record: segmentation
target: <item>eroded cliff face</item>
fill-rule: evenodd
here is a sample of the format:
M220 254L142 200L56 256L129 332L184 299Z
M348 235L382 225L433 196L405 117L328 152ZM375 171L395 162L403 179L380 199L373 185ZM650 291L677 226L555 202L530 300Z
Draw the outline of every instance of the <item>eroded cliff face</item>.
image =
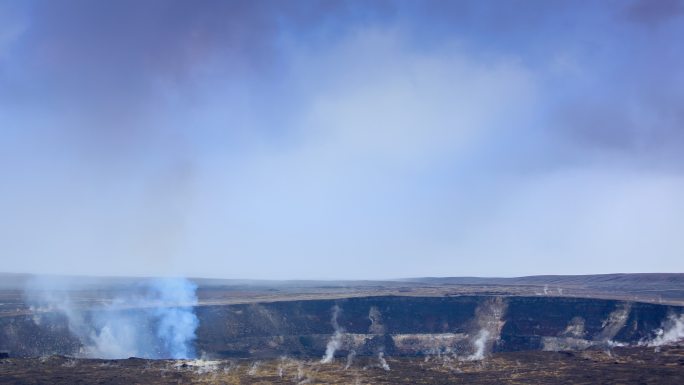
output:
M644 344L652 340L659 329L667 323L668 317L682 315L682 307L608 300L569 298L527 297L509 299L510 304L500 341L497 345L497 350L504 351L533 350L539 349L554 350L580 349L595 345L606 346Z
M469 359L478 359L492 351L546 350L581 349L591 346L633 345L650 341L671 315L683 314L680 307L606 300L550 297L501 297L469 296L465 297L373 297L332 300L300 301L199 308L198 313L201 320L223 320L219 322L202 322L198 332L197 349L224 356L285 354L294 355L322 355L331 339L338 330L339 342L336 355L354 354L370 355L382 352L394 355L457 353ZM336 306L339 310L336 318L337 330L331 321L331 314Z
M583 349L590 346L605 346L645 344L656 339L658 333L672 317L680 317L684 312L682 307L608 300L553 297L501 297L479 296L439 297L410 297L392 296L279 302L197 307L195 311L200 321L195 346L200 354L217 357L277 357L281 355L319 357L331 352L335 357L346 356L351 360L355 355L405 355L456 354L466 360L476 360L494 351L548 350ZM56 314L0 318L0 349L17 356L52 354L79 355L79 341L71 334L64 318Z

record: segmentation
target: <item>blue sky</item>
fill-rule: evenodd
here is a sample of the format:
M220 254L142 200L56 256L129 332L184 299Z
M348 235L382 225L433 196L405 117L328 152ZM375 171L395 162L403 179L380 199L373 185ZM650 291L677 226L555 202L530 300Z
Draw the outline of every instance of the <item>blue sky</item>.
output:
M680 272L684 270L684 89L684 1L126 1L0 1L0 253L5 271L110 275L182 275L240 278L384 278L418 276L503 276L621 272Z

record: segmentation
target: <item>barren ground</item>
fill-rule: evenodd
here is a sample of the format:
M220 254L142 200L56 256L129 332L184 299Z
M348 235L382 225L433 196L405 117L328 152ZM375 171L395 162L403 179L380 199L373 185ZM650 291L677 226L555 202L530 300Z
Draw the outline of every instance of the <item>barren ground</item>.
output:
M580 352L551 352L533 351L495 354L482 361L459 361L446 356L387 358L390 370L383 369L376 357L357 357L346 370L346 359L339 359L330 364L321 364L316 360L300 360L286 357L270 360L146 360L133 358L121 360L80 359L58 356L21 359L0 359L0 383L5 384L198 384L290 384L303 383L352 384L404 383L421 384L637 384L684 384L684 346L663 347L658 353L652 348L616 348L611 351L591 350Z

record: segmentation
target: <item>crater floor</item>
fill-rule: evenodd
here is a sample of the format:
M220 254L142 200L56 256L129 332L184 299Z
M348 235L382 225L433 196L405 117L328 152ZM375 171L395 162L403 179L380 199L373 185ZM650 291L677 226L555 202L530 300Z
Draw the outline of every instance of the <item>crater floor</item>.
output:
M6 358L0 360L0 383L5 384L164 384L302 384L306 383L349 384L599 384L684 384L684 345L655 348L642 347L616 348L609 350L587 350L580 352L553 352L535 351L496 353L481 361L460 361L448 356L404 357L385 357L389 370L384 369L378 357L360 357L353 360L347 369L347 359L340 358L329 364L322 364L317 360L299 360L287 357L265 360L244 359L226 360L147 360L134 358L121 360L78 359L61 356L37 358Z

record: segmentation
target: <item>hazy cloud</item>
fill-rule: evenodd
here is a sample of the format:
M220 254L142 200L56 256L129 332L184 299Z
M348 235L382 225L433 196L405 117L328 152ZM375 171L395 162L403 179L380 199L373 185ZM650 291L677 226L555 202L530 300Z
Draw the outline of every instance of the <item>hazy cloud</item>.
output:
M675 230L682 228L684 121L684 49L678 40L684 33L679 2L473 2L351 1L293 2L267 1L120 1L108 3L85 1L0 2L0 173L4 187L0 192L0 254L10 271L113 274L178 274L264 278L394 277L416 275L503 275L681 270L684 246Z

